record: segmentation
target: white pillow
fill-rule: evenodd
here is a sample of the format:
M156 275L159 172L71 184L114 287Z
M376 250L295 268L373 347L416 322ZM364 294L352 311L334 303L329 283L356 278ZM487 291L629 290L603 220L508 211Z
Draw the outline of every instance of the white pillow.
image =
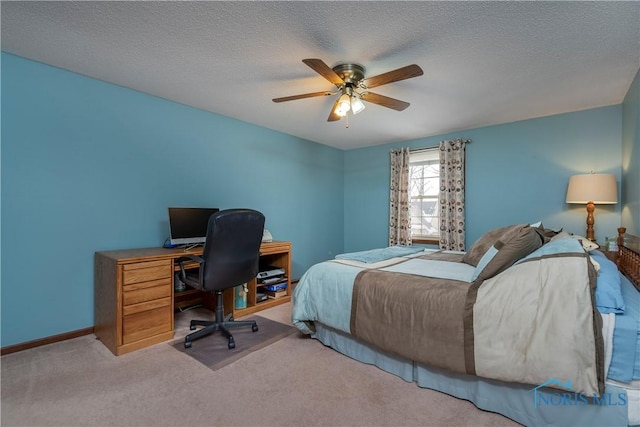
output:
M599 245L583 237L579 236L575 236L575 238L579 239L581 242L584 249L588 252L599 248Z
M584 249L588 252L599 248L599 245L591 241L584 237L579 235L573 234L563 231L562 231L555 236L550 240L552 241L563 238L574 238L580 241Z

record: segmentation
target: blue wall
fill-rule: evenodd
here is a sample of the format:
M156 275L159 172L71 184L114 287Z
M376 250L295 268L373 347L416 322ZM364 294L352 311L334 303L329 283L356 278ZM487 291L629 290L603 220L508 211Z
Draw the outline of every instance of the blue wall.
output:
M467 248L488 229L509 224L542 221L547 227L558 228L584 235L586 227L586 206L565 204L566 190L569 178L573 174L594 172L615 174L620 184L621 167L621 105L613 106L469 130L395 144L345 151L345 252L385 246L388 240L388 219L389 149L405 146L419 148L435 146L443 139L464 138L473 140L467 147L466 218L467 222L466 239ZM597 205L595 231L597 241L604 242L606 236L615 236L620 222L620 205Z
M623 110L622 131L622 204L621 225L627 228L628 233L640 235L640 69L639 69L622 105Z
M167 206L252 207L265 213L267 227L276 239L292 241L293 277L300 277L309 266L343 251L343 152L336 149L168 101L3 53L2 58L2 229L1 242L2 258L1 347L93 326L93 253L100 250L160 246L168 235Z

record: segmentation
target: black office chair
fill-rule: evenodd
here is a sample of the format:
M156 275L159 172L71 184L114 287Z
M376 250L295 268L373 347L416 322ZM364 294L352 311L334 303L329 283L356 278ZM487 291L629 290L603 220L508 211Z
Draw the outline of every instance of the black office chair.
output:
M216 294L215 321L190 320L190 330L195 330L197 325L205 327L185 336L184 348L190 348L194 340L218 331L228 339L228 349L235 349L235 342L228 328L251 325L253 333L259 330L255 321L236 321L224 319L223 291L245 283L256 278L259 266L260 247L263 233L265 218L263 214L257 211L248 209L230 209L216 212L210 217L202 257L187 255L178 260L180 267L180 279L189 286ZM198 275L191 275L185 267L186 263L194 261L199 264Z

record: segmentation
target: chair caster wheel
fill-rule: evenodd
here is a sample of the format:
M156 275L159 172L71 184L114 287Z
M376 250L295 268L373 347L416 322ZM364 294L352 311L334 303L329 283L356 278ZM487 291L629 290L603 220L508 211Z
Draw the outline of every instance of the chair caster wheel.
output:
M188 341L184 343L184 347L187 348L191 348L192 344L190 341Z
M233 340L229 340L228 345L228 349L232 349L236 347L235 342Z
M257 324L253 324L255 325L252 325L252 332L257 332L259 329Z

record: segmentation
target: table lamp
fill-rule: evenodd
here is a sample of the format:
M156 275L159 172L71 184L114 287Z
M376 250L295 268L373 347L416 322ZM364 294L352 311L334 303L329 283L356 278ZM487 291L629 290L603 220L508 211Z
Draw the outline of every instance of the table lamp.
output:
M586 236L589 240L595 242L594 231L594 213L595 204L616 204L618 200L617 197L617 191L616 176L612 174L597 174L591 173L571 176L569 182L566 197L566 203L583 204L587 204Z

